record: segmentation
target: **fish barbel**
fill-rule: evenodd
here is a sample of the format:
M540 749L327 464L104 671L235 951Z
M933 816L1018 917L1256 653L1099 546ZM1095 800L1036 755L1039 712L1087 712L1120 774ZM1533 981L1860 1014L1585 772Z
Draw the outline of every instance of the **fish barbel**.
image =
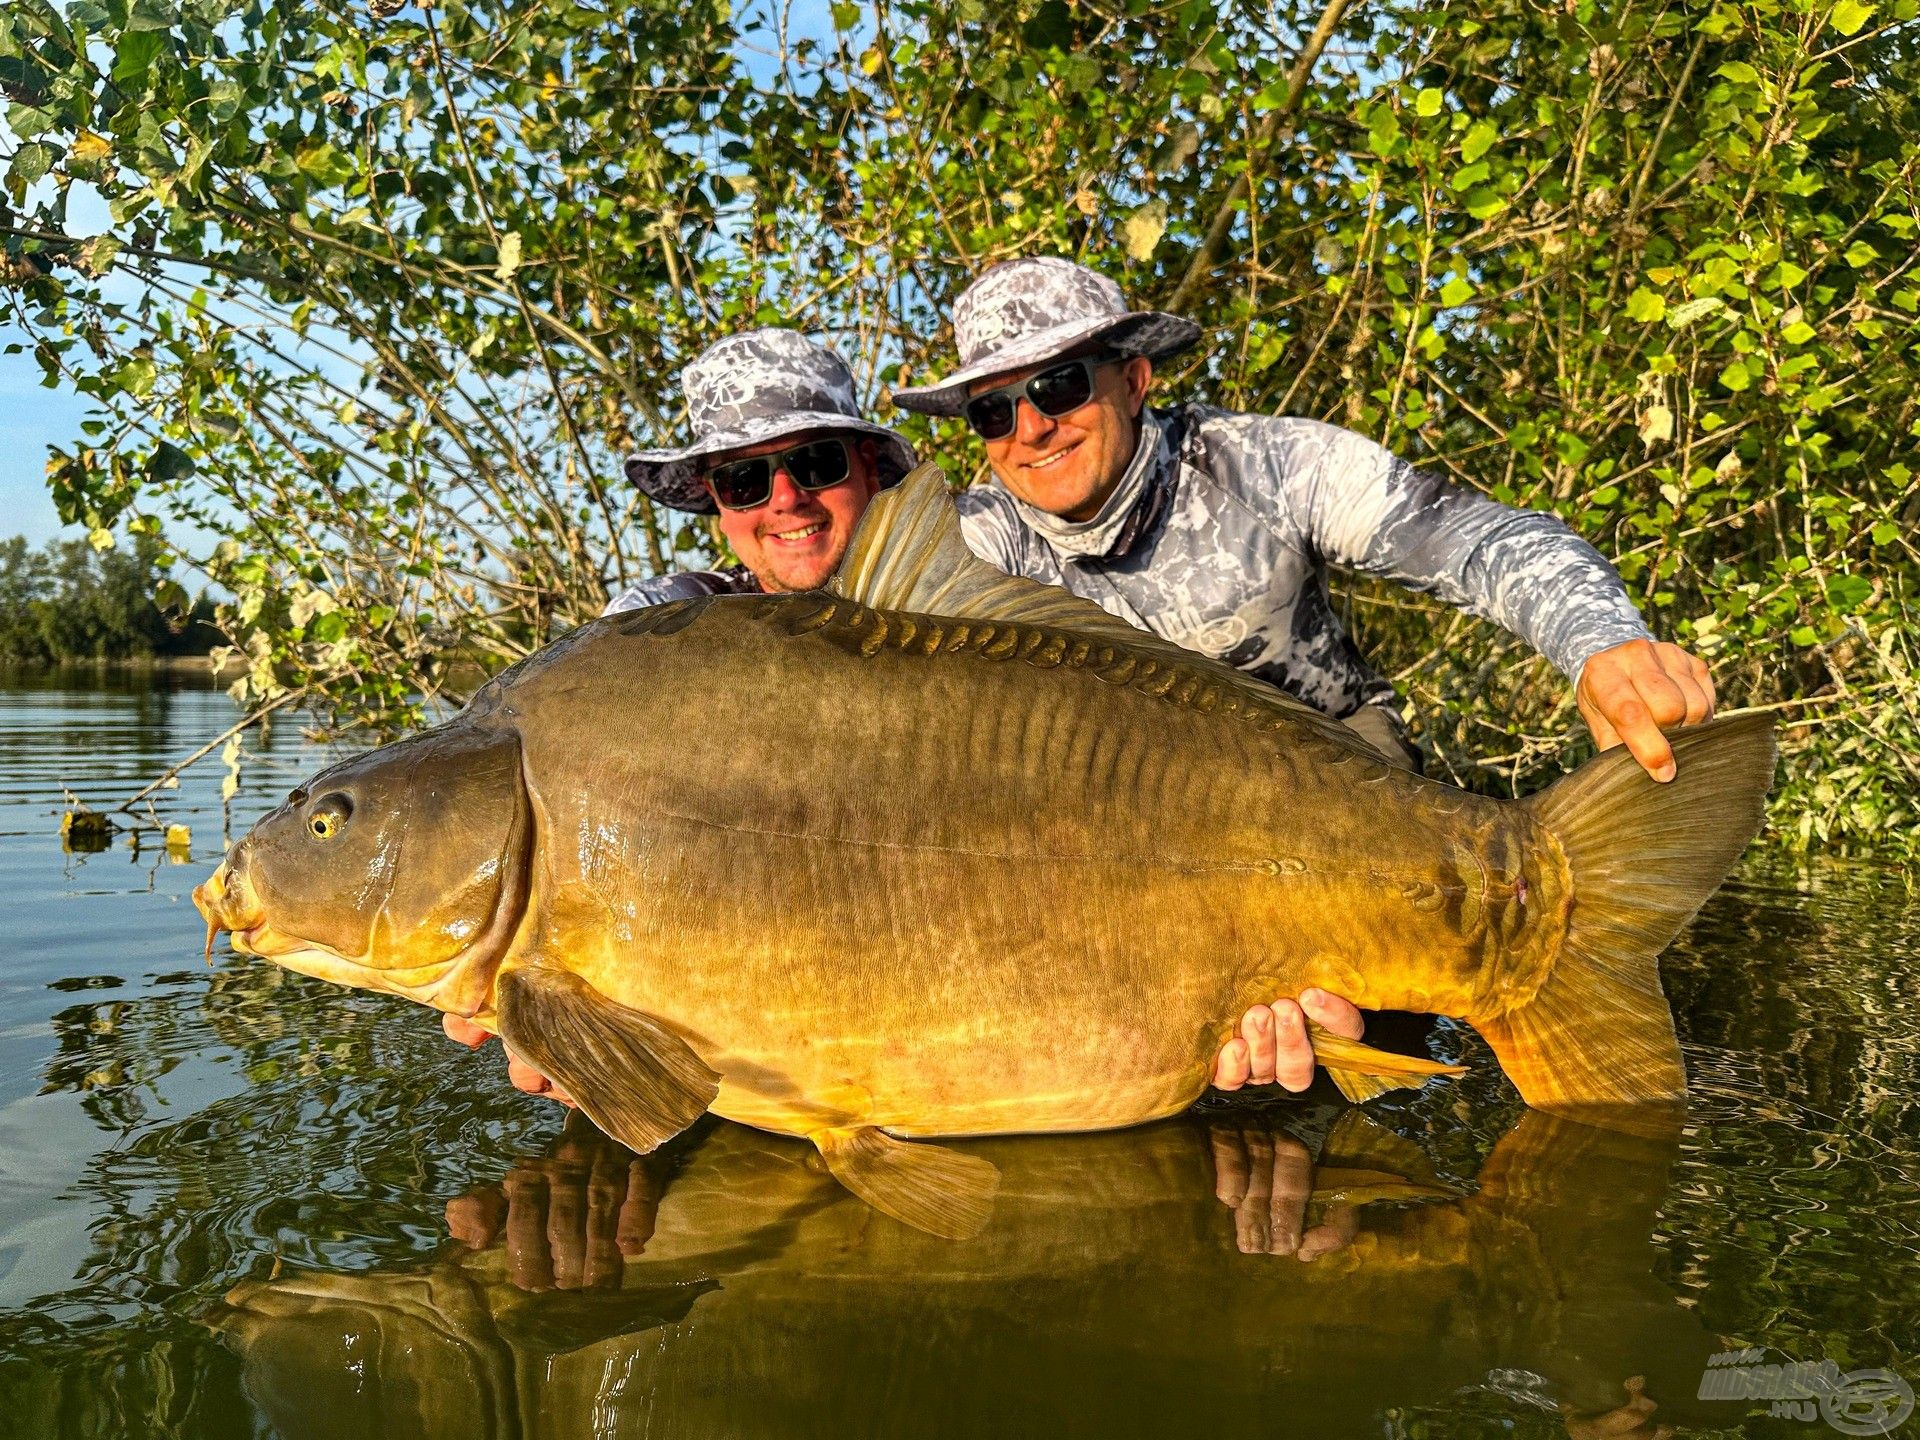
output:
M602 1129L638 1150L652 1149L706 1111L814 1140L833 1174L880 1209L937 1234L971 1234L989 1215L995 1175L986 1161L912 1137L1108 1129L1171 1115L1196 1099L1243 1009L1318 985L1363 1007L1450 1014L1475 1026L1529 1104L1562 1110L1678 1099L1685 1078L1655 959L1756 833L1775 758L1766 716L1730 717L1672 735L1679 777L1659 786L1620 748L1525 800L1482 798L1392 767L1353 732L1242 673L1146 634L1066 592L1002 574L967 553L939 472L926 467L872 503L835 581L822 593L701 598L615 615L576 629L488 684L450 724L326 769L244 837L195 900L240 950L331 981L391 991L476 1020L565 1087ZM1319 1057L1354 1099L1454 1069L1320 1036Z

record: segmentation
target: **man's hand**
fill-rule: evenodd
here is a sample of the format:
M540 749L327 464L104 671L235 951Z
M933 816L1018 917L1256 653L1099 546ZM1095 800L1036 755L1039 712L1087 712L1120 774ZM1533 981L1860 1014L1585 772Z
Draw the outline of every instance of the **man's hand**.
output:
M1319 989L1305 991L1298 1002L1283 999L1273 1006L1255 1005L1243 1015L1239 1035L1228 1041L1216 1059L1212 1083L1221 1090L1236 1090L1247 1084L1279 1084L1293 1093L1305 1090L1312 1083L1315 1061L1305 1024L1308 1017L1330 1031L1350 1039L1361 1039L1365 1023L1356 1007ZM555 1083L508 1049L509 1077L516 1088L575 1108L576 1102ZM456 1043L474 1049L491 1038L491 1033L465 1019L449 1013L442 1016L443 1032Z
M570 1108L576 1108L576 1102L550 1079L516 1055L502 1041L507 1056L509 1079L515 1087L529 1094L546 1096ZM476 1048L491 1038L491 1033L462 1017L449 1013L443 1013L442 1028L449 1039L468 1048Z
M1668 782L1677 773L1672 750L1661 731L1683 724L1697 724L1713 717L1716 692L1706 663L1672 643L1635 640L1596 653L1583 665L1576 692L1577 706L1602 751L1623 743L1653 779Z
M1218 1199L1234 1212L1237 1249L1244 1254L1290 1255L1305 1262L1346 1247L1358 1232L1358 1210L1352 1206L1331 1207L1320 1225L1305 1226L1313 1188L1314 1165L1308 1151L1296 1138L1262 1125L1241 1126L1221 1119L1208 1128Z
M475 1251L505 1240L510 1282L529 1291L619 1288L626 1259L641 1254L654 1232L662 1189L661 1167L571 1120L568 1129L549 1159L519 1161L500 1186L484 1188L448 1202L445 1219L451 1236Z
M1224 1044L1215 1062L1212 1083L1218 1090L1236 1090L1247 1084L1278 1083L1291 1092L1303 1091L1311 1084L1316 1063L1305 1024L1308 1018L1335 1034L1354 1040L1362 1038L1365 1023L1357 1007L1318 988L1304 991L1298 1002L1282 999L1271 1006L1255 1005L1244 1014L1238 1035Z

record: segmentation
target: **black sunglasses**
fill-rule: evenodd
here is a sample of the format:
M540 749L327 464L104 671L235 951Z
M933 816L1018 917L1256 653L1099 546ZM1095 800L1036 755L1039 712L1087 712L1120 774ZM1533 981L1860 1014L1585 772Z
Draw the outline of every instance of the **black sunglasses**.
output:
M837 437L809 441L775 453L721 463L708 470L703 477L718 506L731 510L749 510L765 504L771 498L774 472L784 469L796 487L809 492L821 491L846 481L851 471L847 441Z
M1018 400L1023 397L1043 416L1058 418L1087 403L1093 396L1095 368L1117 358L1106 354L1069 359L1031 376L972 396L966 401L963 412L970 426L985 440L999 440L1015 432Z

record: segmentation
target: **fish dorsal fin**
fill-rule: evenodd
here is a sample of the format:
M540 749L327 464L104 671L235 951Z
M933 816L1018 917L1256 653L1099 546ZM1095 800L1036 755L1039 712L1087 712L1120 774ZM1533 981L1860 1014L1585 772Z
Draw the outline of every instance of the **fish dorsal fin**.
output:
M1384 758L1356 732L1250 675L1140 628L1063 588L1008 574L974 555L963 539L958 514L939 467L927 462L871 502L827 591L875 610L1048 627L1127 649L1140 658L1190 671L1272 711L1284 712L1348 751L1378 761Z

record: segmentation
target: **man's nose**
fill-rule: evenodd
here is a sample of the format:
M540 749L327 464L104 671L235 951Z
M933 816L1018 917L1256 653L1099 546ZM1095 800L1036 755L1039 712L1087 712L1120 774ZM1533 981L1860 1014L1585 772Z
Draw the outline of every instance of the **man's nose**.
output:
M1021 397L1016 403L1016 437L1019 442L1030 446L1040 443L1050 436L1058 426L1055 420L1042 414L1027 398Z
M786 468L782 465L774 467L769 497L769 509L789 511L797 508L806 502L810 495L795 483Z

